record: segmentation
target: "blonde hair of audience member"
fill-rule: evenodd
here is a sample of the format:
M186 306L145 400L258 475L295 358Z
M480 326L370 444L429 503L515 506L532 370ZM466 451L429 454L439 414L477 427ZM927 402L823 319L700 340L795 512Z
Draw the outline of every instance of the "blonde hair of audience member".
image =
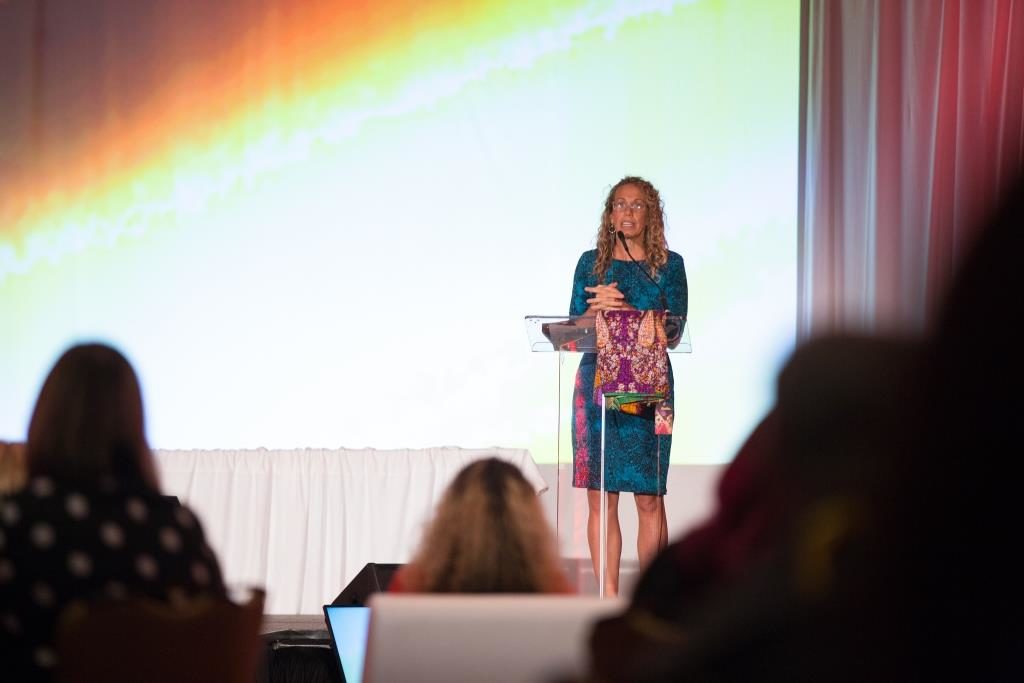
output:
M47 377L40 392L30 423L26 448L27 472L29 477L44 476L73 481L94 482L104 477L141 483L155 490L160 488L154 460L145 436L142 398L138 379L129 362L119 351L102 344L83 344L72 347L61 356Z
M568 584L560 567L554 539L535 492L518 468L500 459L490 458L471 463L458 474L445 493L425 534L416 556L402 572L408 590L414 592L463 592L467 593L520 592L525 593L568 592Z

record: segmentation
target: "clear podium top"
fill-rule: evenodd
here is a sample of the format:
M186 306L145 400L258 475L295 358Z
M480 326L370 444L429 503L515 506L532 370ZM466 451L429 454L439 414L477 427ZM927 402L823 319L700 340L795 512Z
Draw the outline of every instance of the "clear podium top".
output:
M577 352L596 352L595 316L555 316L531 315L525 317L528 340L532 352L550 352L554 351ZM684 316L667 315L665 326L669 341L669 353L691 353L692 349L688 324Z

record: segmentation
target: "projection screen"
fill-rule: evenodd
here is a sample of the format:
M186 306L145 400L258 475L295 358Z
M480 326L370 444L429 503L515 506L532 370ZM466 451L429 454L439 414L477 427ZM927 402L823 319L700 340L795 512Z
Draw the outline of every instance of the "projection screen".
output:
M539 463L555 461L558 369L553 355L529 352L523 318L528 314L567 314L573 270L580 252L593 248L604 197L619 177L639 174L655 183L665 202L669 247L685 257L693 354L673 356L677 395L673 463L727 462L771 400L774 376L795 340L799 5L798 0L479 2L409 2L95 1L38 3L10 1L0 4L0 382L0 439L23 440L37 391L51 364L70 343L98 339L115 344L130 358L142 379L151 445L162 448L503 446L528 448Z

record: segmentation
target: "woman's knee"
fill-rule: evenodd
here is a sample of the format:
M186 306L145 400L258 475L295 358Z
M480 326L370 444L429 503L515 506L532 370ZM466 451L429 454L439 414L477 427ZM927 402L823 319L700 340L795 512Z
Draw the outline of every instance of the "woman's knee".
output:
M661 497L654 495L645 495L637 494L635 500L638 514L643 515L651 515L660 514L661 506Z
M588 490L588 506L591 513L596 514L600 513L602 497L601 492L597 490ZM614 512L617 510L618 498L618 493L607 493L608 505L608 512Z

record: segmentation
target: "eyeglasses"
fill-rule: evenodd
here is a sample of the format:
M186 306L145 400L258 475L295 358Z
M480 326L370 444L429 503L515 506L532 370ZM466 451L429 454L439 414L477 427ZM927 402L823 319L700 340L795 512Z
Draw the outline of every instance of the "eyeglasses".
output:
M612 206L613 211L620 213L624 213L628 209L636 213L643 212L646 208L646 204L640 201L636 201L627 204L624 200L615 201Z

